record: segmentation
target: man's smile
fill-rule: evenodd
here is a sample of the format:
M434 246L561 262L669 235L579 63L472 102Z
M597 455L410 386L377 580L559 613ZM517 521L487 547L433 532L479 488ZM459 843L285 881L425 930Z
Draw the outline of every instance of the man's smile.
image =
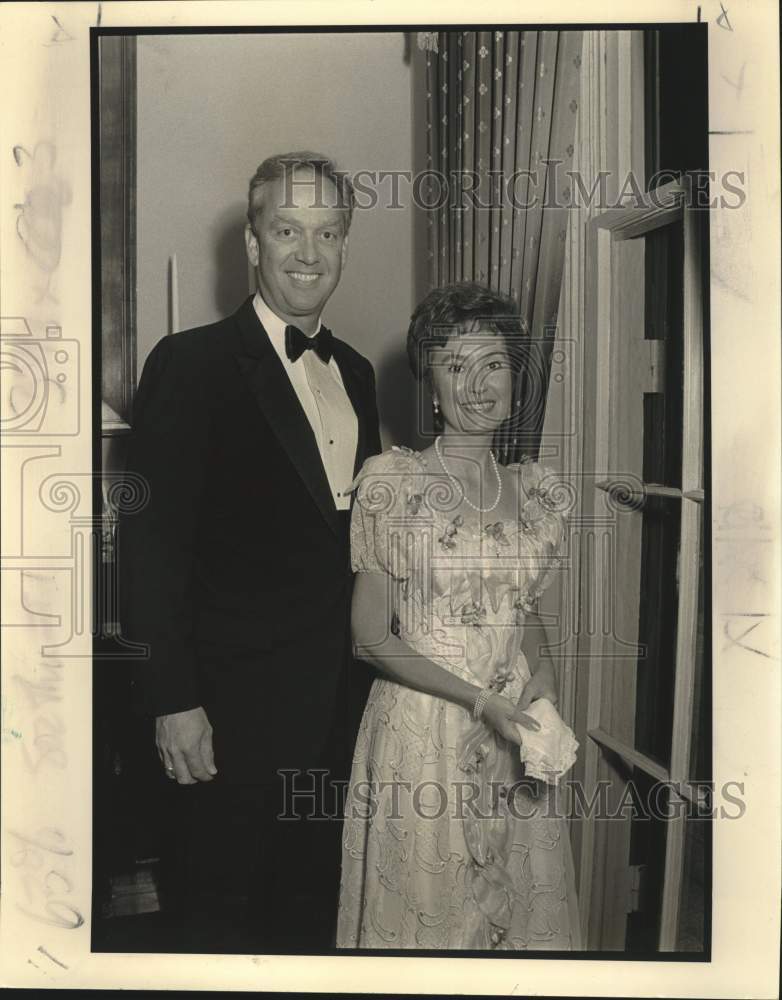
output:
M289 271L288 274L292 280L305 284L313 284L321 275L318 273L311 273L296 271Z

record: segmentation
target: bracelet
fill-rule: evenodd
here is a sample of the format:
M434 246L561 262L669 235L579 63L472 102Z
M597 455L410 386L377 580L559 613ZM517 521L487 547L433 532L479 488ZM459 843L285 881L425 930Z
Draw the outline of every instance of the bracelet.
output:
M476 721L480 721L488 700L494 692L488 685L480 691L474 704L472 715Z

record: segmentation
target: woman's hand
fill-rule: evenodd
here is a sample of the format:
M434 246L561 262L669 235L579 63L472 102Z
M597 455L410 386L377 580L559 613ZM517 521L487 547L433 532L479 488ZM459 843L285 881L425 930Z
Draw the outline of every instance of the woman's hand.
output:
M522 691L517 707L520 712L524 712L535 699L546 698L556 707L558 700L558 693L555 673L553 667L550 663L540 665L538 669L526 683Z
M540 730L540 724L534 719L523 713L508 699L500 695L492 694L488 699L482 713L483 720L500 734L503 738L517 745L521 745L521 738L517 728L519 724L532 731Z

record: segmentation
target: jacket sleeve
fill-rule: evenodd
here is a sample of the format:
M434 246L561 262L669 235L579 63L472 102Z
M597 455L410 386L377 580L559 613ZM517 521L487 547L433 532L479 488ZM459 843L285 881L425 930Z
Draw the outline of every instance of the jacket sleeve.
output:
M379 419L377 405L375 374L371 363L367 362L368 368L369 391L368 396L369 403L368 408L367 441L367 449L366 453L368 457L381 453L381 439L379 425Z
M188 345L175 336L162 339L147 358L136 395L132 432L128 449L127 468L144 482L148 498L138 511L119 517L118 538L120 610L124 638L147 646L147 653L137 661L133 679L136 708L149 715L171 714L200 705L193 637L196 612L193 601L193 581L209 436L208 396L203 367L196 364Z

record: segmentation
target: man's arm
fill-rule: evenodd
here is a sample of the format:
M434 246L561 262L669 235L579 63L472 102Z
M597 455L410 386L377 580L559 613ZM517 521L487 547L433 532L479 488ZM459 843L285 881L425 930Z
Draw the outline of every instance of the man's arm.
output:
M380 453L382 450L379 425L379 418L377 405L375 376L373 367L371 363L367 360L369 387L369 397L370 404L368 410L367 437L367 455L372 456Z
M148 657L138 665L134 681L139 709L158 718L158 749L165 766L173 768L179 780L190 784L193 774L209 779L212 732L200 703L193 639L195 616L192 590L200 504L205 478L209 431L208 396L204 389L205 377L178 337L160 340L145 363L134 405L133 432L129 443L127 469L143 479L149 496L141 511L121 517L118 534L121 616L124 637L149 646Z

